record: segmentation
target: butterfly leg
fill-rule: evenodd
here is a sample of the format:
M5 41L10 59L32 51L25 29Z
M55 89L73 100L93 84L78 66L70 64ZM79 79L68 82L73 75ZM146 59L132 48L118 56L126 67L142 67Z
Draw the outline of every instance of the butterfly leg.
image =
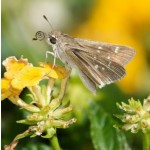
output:
M53 69L56 63L56 54L57 54L55 50L54 55L54 57L52 69Z
M48 54L52 54L50 55L54 56L54 53L50 51L46 51L46 53L45 64L47 62Z

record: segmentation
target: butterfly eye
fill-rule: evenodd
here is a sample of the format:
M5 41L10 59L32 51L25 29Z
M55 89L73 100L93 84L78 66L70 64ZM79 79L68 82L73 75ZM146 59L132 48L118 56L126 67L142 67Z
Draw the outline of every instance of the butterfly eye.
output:
M56 38L54 37L50 37L49 39L50 43L55 44L56 44Z

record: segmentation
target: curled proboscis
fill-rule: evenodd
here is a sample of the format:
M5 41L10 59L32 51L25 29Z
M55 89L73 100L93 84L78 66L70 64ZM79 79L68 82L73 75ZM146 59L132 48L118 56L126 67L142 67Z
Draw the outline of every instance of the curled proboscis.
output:
M40 41L44 39L45 37L45 33L41 31L38 31L37 33L36 31L35 38L32 39L34 40L39 40Z

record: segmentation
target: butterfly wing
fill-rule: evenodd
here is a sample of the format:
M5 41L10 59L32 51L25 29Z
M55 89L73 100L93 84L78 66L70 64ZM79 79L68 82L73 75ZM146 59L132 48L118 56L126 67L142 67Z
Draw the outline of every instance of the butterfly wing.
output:
M82 60L82 63L87 70L90 76L89 76L93 81L94 82L101 87L106 86L104 85L109 84L122 78L125 74L125 70L122 66L117 63L103 58L95 59L89 55L87 54L89 53L84 53L84 52L76 49L75 51L74 49L74 54Z
M125 74L125 69L120 65L112 61L110 66L107 65L109 62L104 59L96 60L95 60L90 56L86 53L80 50L76 49L67 49L66 52L67 56L72 60L77 67L76 66L77 70L78 68L79 74L83 82L90 91L95 94L96 92L96 86L97 84L100 88L104 86L122 78Z
M66 56L67 56L69 60L71 60L78 70L81 78L83 82L90 91L94 93L96 92L96 86L97 84L100 88L115 81L120 80L126 73L126 72L123 66L125 66L132 58L135 54L135 52L132 48L125 46L110 44L81 39L77 38L73 38L75 39L71 39L72 41L66 44L64 48Z
M68 58L69 59L71 60L71 64L75 64L72 66L75 67L79 73L79 75L82 81L87 88L95 95L96 93L96 85L95 81L96 83L95 77L92 76L88 73L91 73L85 65L84 61L81 59L76 55L75 54L72 49L67 49L66 47L65 51Z
M110 60L119 64L123 66L124 66L132 59L135 54L135 50L132 48L127 46L112 44L107 43L99 42L88 40L81 39L79 38L75 38L75 39L82 48L83 46L83 49L81 50L88 52L91 56L91 57L99 59L99 57L102 58L109 60ZM86 50L83 50L84 49Z

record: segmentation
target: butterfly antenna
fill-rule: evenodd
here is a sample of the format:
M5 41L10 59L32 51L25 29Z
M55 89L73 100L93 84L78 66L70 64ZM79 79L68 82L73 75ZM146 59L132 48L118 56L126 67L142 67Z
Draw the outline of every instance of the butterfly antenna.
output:
M43 17L48 23L52 29L53 31L53 28L51 24L45 15L43 15Z

